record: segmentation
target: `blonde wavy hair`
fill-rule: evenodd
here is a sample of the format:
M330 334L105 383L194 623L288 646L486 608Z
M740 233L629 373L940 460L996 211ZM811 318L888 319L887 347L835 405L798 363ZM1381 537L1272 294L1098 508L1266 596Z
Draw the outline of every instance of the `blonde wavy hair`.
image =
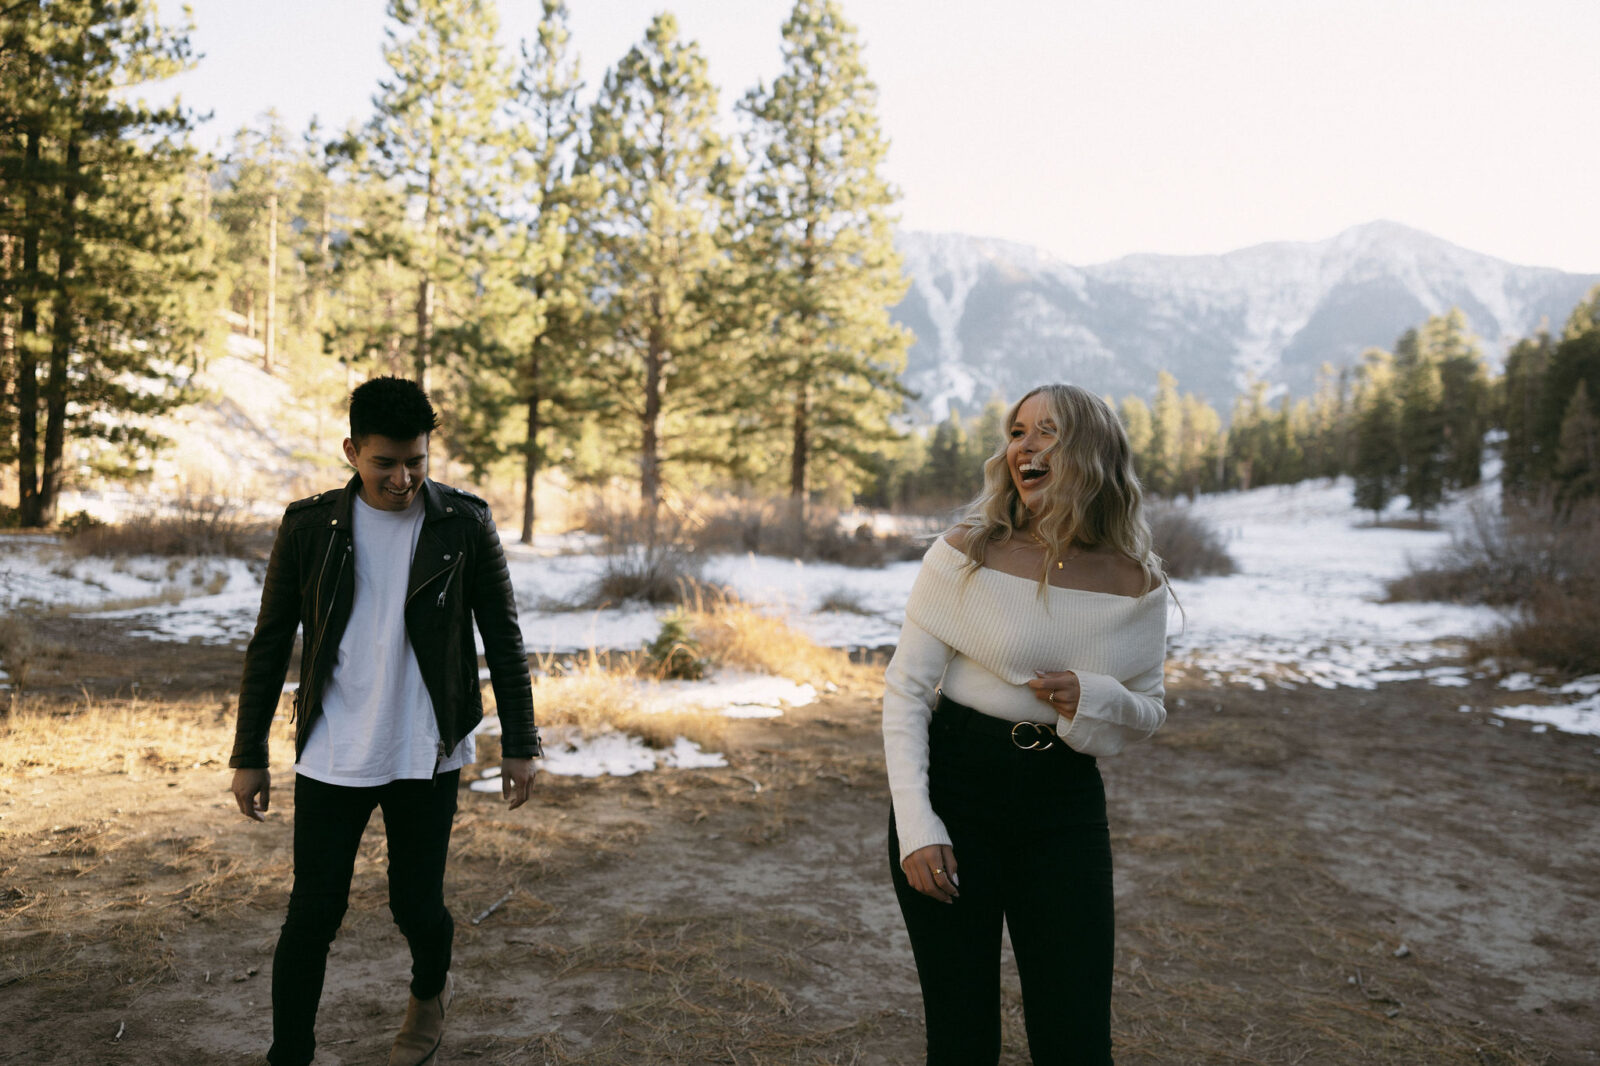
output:
M1151 533L1143 511L1143 489L1133 467L1131 447L1120 419L1103 399L1076 385L1050 384L1031 389L1007 409L997 449L984 464L984 486L956 527L972 573L982 564L988 545L1004 540L1026 526L1043 541L1046 555L1040 577L1041 590L1052 563L1064 559L1074 545L1088 550L1109 547L1137 563L1147 576L1146 593L1160 586L1164 580L1161 559L1153 552ZM1045 507L1030 518L1013 481L1007 460L1010 429L1023 403L1035 396L1043 396L1057 439L1040 454L1053 474L1044 487Z

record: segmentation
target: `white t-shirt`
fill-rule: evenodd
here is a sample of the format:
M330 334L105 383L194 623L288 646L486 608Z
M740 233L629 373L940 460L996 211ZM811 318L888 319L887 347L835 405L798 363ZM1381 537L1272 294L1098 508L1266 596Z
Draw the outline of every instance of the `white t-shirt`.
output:
M342 636L335 666L322 694L322 714L314 723L294 771L327 784L369 788L400 779L427 779L440 772L456 769L475 759L475 745L470 735L443 759L433 707L405 628L404 608L412 558L425 511L420 493L403 512L382 511L356 497L353 518L354 597L350 618Z

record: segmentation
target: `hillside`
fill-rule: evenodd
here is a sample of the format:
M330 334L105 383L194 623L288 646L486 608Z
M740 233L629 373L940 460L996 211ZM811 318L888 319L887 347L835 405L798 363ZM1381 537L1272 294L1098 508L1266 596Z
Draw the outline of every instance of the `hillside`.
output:
M1157 373L1164 368L1225 413L1232 397L1252 374L1307 395L1320 365L1351 366L1368 346L1391 347L1403 331L1452 308L1461 308L1490 361L1497 364L1511 344L1547 323L1556 329L1599 277L1511 264L1394 223L1374 221L1319 242L1266 244L1216 256L1135 255L1093 266L1073 266L1027 246L954 234L902 233L898 242L912 286L894 316L917 335L903 380L918 393L922 418L942 418L953 401L970 414L994 393L1009 397L1042 380L1071 380L1104 393L1153 395Z

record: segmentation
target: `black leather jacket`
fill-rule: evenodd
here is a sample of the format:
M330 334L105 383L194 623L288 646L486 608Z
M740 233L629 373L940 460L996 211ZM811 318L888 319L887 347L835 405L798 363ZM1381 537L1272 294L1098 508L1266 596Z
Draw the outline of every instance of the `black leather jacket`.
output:
M451 751L483 718L473 619L481 632L501 726L501 746L504 757L536 757L542 753L533 714L530 678L506 562L487 503L471 494L426 479L420 489L425 513L412 560L405 610L406 629L434 708L443 753ZM304 628L299 687L295 697L297 759L321 710L321 695L335 665L354 599L353 506L361 482L356 476L344 488L293 502L286 510L270 556L256 629L246 650L231 768L267 768L269 728L280 699L297 629Z

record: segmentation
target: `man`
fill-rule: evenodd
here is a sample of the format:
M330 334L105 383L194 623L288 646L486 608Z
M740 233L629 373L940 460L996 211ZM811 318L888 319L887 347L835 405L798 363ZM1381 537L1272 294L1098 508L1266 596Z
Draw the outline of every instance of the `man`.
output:
M507 566L487 504L476 496L426 479L429 439L439 422L425 392L413 381L383 376L360 385L349 398L350 435L342 447L356 474L345 487L289 504L271 552L256 629L246 651L234 751L232 792L243 815L261 822L270 802L268 737L298 627L305 631L296 695L294 883L273 963L273 1066L305 1066L315 1057L314 1025L329 949L346 909L355 856L372 809L382 807L388 847L389 907L410 948L412 964L409 1007L389 1059L391 1066L416 1066L433 1061L450 1001L453 921L443 902L443 877L461 767L475 760L472 732L483 717L472 623L476 619L497 702L503 755L502 794L513 810L526 802L541 748L533 717L530 681Z

